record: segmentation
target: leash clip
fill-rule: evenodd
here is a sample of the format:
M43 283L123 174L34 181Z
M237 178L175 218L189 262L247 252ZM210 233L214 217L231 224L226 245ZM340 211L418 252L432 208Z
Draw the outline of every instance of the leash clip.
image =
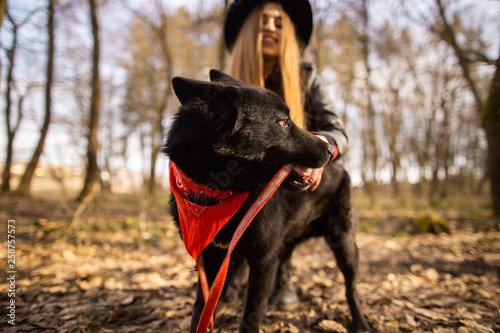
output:
M195 266L189 269L189 272L198 271L198 267L196 264Z

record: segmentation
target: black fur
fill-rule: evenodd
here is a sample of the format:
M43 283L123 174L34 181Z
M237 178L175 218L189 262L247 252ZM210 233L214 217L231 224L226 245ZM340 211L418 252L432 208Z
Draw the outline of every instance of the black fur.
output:
M313 192L304 192L308 185L295 172L291 173L250 225L236 246L235 253L247 260L250 267L247 297L239 332L258 332L271 294L277 295L281 290L273 290L273 286L281 286L286 276L280 273L288 262L296 245L311 237L323 236L334 253L338 264L345 278L347 300L351 309L353 330L357 332L370 331L361 313L356 288L356 281L358 265L358 252L355 241L356 219L351 201L351 187L349 177L339 162L324 166L329 160L332 152L330 146L315 136L297 127L289 117L289 110L279 97L272 92L237 81L219 71L211 70L211 83L177 77L173 79L174 90L182 104L169 132L164 151L188 177L197 183L201 183L215 189L231 189L237 191L250 191L250 195L242 207L203 251L205 266L209 283L214 280L226 252L224 247L228 245L240 220L267 183L284 164L291 163L313 168L325 166L320 186ZM195 332L204 304L201 286L198 287L190 331ZM172 194L170 210L178 226L177 204Z

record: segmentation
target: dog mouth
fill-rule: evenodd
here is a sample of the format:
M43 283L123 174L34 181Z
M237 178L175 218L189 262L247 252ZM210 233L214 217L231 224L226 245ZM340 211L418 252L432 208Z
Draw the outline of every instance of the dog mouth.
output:
M306 181L300 181L294 180L289 184L291 185L295 188L300 191L304 191L308 189L310 186L310 184Z

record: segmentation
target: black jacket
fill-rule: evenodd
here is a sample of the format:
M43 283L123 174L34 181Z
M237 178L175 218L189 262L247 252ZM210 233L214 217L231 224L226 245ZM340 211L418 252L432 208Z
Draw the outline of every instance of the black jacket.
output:
M320 78L317 73L316 69L311 63L303 63L301 66L301 74L304 85L303 98L307 129L311 131L316 131L327 138L330 142L338 147L339 155L343 156L349 148L348 139L343 122L336 113L332 102L323 86Z

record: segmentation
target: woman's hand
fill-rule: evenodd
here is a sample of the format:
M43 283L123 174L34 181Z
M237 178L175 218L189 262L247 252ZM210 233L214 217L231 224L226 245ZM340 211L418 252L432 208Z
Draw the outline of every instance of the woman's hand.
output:
M298 173L301 176L309 183L310 187L308 188L310 191L314 191L319 185L321 181L324 168L316 168L316 169L301 167L303 166L295 166L294 171ZM328 143L328 141L325 137L321 135L317 135L319 138Z
M319 185L321 181L324 168L322 167L323 168L312 169L310 180L312 181L309 188L310 191L314 191Z
M293 170L298 174L303 177L305 181L309 183L310 186L309 186L308 190L313 191L318 187L321 181L322 175L324 168L315 168L317 169L308 168L301 166L295 166Z

